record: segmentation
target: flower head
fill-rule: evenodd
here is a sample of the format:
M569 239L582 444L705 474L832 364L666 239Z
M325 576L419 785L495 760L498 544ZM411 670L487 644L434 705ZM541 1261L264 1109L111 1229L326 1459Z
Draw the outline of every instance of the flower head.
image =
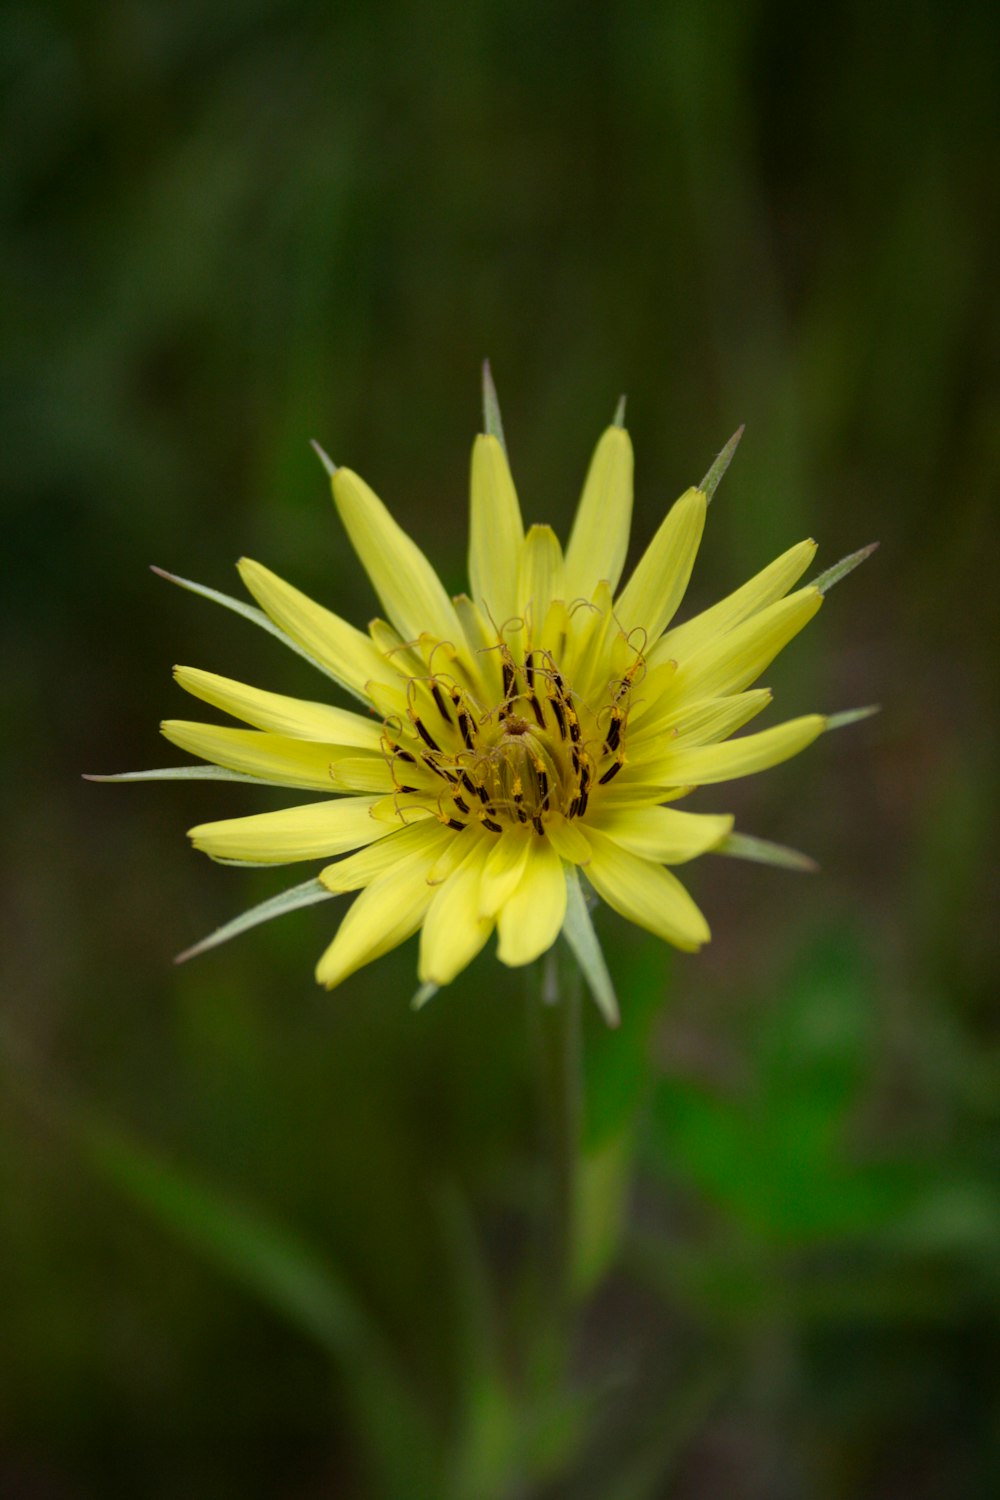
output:
M251 728L172 720L161 726L167 739L209 764L132 776L201 775L297 788L324 795L300 807L198 825L189 832L195 847L224 862L256 865L326 859L319 876L228 924L193 953L283 910L344 893L359 891L316 969L319 982L331 988L420 929L418 999L456 978L497 929L497 957L511 966L529 964L566 933L609 1020L617 1015L613 991L591 927L578 873L611 908L679 948L694 951L710 938L705 918L670 867L712 850L795 861L789 852L733 835L730 815L683 812L673 805L696 787L767 769L799 752L843 716L812 714L732 739L772 701L770 691L750 686L821 607L825 588L871 549L792 593L817 550L811 540L798 543L726 599L679 625L672 624L691 575L709 502L740 437L732 439L699 487L688 489L671 507L624 587L619 587L629 540L634 455L620 412L596 446L566 550L546 524L524 528L487 369L484 431L472 453L469 594L450 598L426 557L358 474L327 461L336 508L386 613L362 633L254 561L242 560L239 574L259 609L178 579L271 630L364 706L364 712L269 693L195 668L174 669L181 687Z

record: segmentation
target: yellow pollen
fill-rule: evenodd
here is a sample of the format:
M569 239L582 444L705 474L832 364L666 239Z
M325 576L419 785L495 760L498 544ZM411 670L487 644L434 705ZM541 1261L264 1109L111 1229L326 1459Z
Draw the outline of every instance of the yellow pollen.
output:
M409 679L407 720L386 720L382 746L392 774L397 809L402 819L408 809L424 807L456 831L475 823L493 834L522 825L544 836L546 820L554 813L570 818L585 816L591 796L599 796L625 762L625 737L633 684L646 665L640 653L625 675L610 678L589 703L576 696L550 652L529 651L522 666L515 660L500 632L498 643L502 666L502 699L491 707L482 703L457 679L441 674Z

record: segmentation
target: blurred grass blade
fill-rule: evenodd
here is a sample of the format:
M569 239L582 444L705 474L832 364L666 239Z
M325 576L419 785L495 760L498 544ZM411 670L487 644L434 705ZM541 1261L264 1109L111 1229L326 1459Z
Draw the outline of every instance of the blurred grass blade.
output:
M289 912L334 897L337 893L327 890L318 879L313 878L257 905L216 930L196 944L176 956L174 962L178 964L220 945L256 926Z
M403 1381L381 1335L349 1289L324 1260L294 1235L253 1209L222 1198L131 1139L99 1122L84 1120L77 1123L77 1139L90 1167L208 1262L322 1347L336 1362L343 1373L345 1396L353 1411L373 1474L378 1476L378 1494L414 1496L414 1500L440 1500L433 1438L427 1418Z
M610 974L587 908L576 867L566 863L567 905L562 933L574 955L597 1005L609 1026L616 1027L620 1024L620 1011Z
M443 1271L447 1279L454 1319L452 1375L457 1395L457 1423L451 1441L452 1494L456 1497L513 1494L518 1482L519 1442L518 1416L505 1374L499 1335L500 1327L491 1280L490 1269L466 1200L457 1186L449 1184L438 1197L438 1215L441 1231Z
M293 1239L247 1209L225 1203L190 1178L104 1125L86 1124L82 1137L84 1150L91 1164L105 1177L233 1279L239 1281L330 1352L340 1355L365 1336L365 1321L359 1309L330 1271Z

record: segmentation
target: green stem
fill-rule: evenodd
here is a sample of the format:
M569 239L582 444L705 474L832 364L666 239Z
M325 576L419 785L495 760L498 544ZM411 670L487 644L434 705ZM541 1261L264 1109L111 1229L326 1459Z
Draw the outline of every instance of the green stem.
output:
M571 1329L576 1261L579 1156L583 1098L581 1056L579 972L575 964L560 966L554 953L549 954L530 988L531 1023L537 1040L540 1111L548 1159L547 1184L548 1213L547 1256L547 1295L559 1358L565 1360Z

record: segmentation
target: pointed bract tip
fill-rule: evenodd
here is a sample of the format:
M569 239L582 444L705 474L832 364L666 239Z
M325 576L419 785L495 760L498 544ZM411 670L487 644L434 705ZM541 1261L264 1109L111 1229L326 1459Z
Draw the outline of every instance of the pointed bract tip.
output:
M319 458L331 480L337 471L337 467L319 443L314 439L310 439L310 445Z
M847 576L877 550L880 544L876 541L859 549L825 571L812 583L814 587L824 594L837 583Z
M626 394L623 393L620 397L615 410L612 425L619 428L624 428L625 424L626 403L627 399Z
M482 363L482 389L483 431L486 435L495 437L506 454L506 446L498 398L489 359L487 357Z
M167 581L178 582L177 576L172 574L168 571L156 565L150 564L150 569L155 575Z
M881 712L881 705L870 705L860 708L841 712L826 716L825 729L827 731L846 727L868 719Z
M745 424L741 424L718 455L698 487L706 496L706 501L710 502L729 466L745 430Z
M427 981L421 985L413 996L410 1003L412 1010L417 1011L423 1008L438 991L440 986L432 981Z

